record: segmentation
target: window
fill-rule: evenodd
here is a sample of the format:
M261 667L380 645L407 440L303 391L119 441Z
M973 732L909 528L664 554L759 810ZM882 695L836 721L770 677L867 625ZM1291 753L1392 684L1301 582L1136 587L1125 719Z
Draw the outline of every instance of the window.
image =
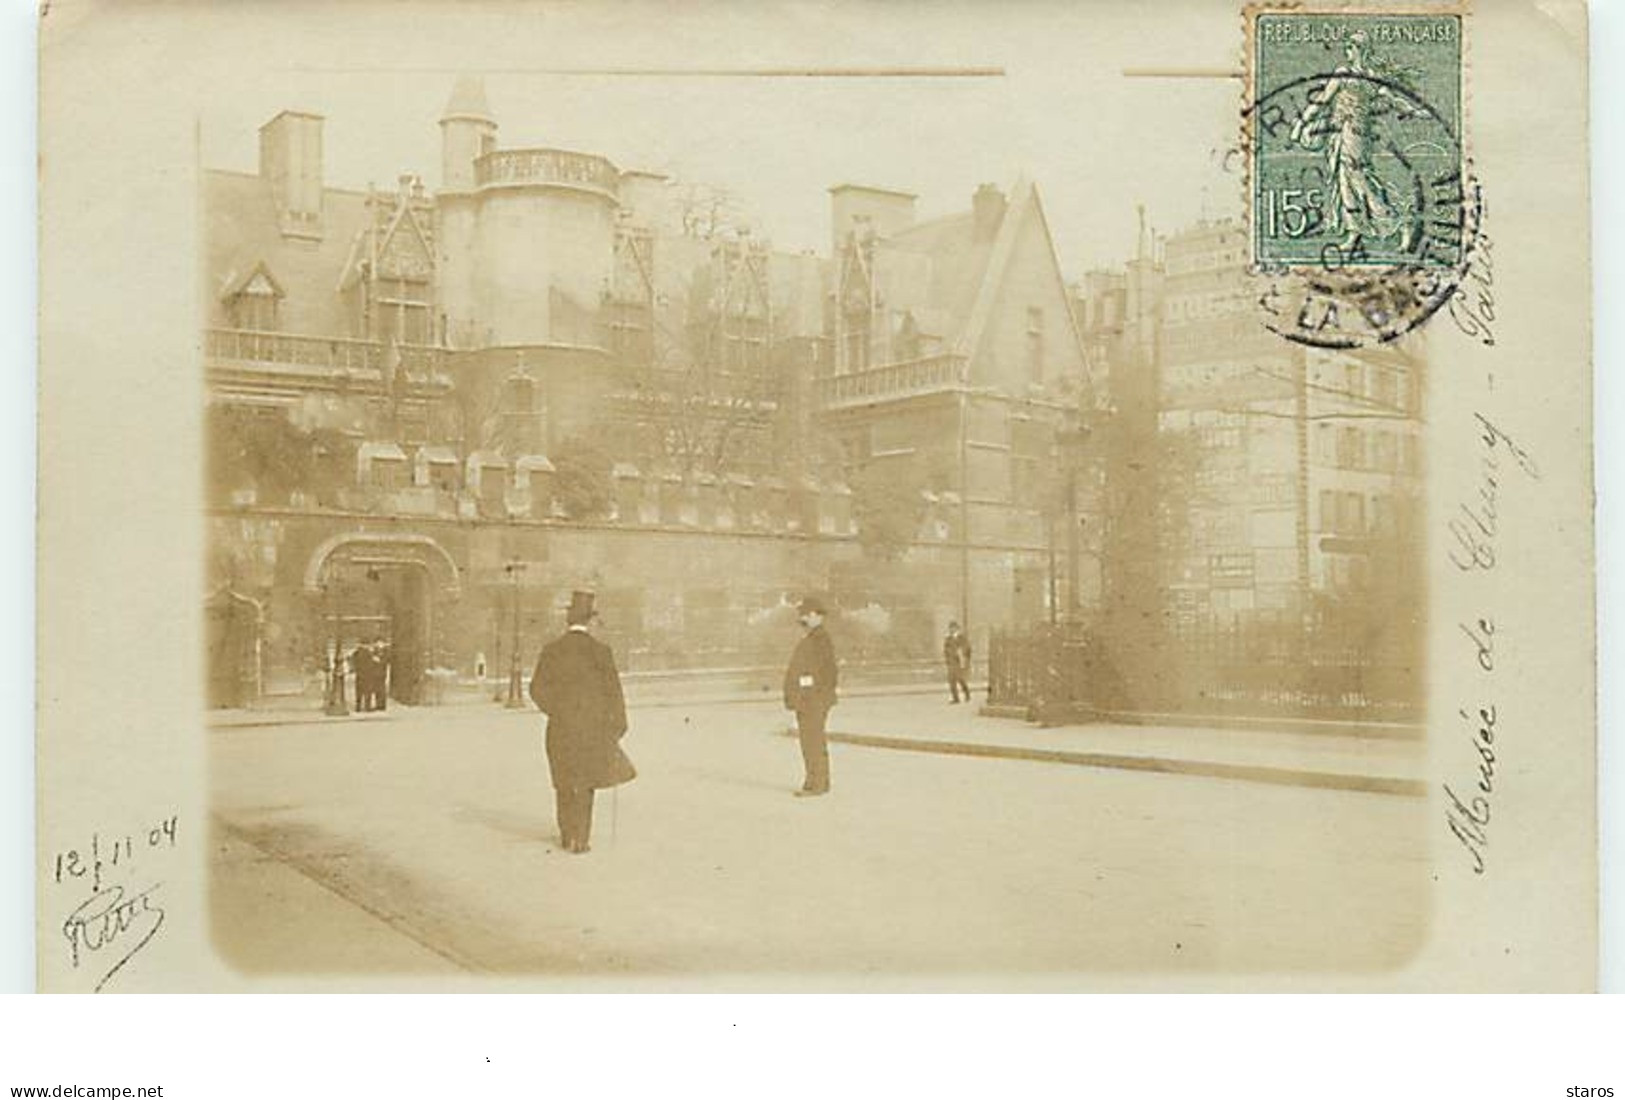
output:
M1382 495L1374 495L1371 499L1371 512L1373 533L1379 535L1390 535L1394 533L1394 511L1392 499Z
M1400 401L1399 388L1399 378L1395 372L1380 368L1374 370L1374 396L1376 401L1385 406L1392 408L1398 408Z
M1330 424L1323 421L1317 423L1314 438L1314 455L1317 461L1323 464L1330 465L1336 463L1336 448L1333 428Z
M1337 466L1347 469L1360 468L1364 463L1362 439L1358 428L1344 426L1339 429L1337 445Z
M274 294L245 291L232 298L229 307L231 324L234 328L256 331L275 331L277 327L277 299Z
M1341 529L1343 533L1353 535L1363 534L1365 529L1365 497L1359 492L1350 492L1343 495L1344 514Z
M256 331L276 331L278 303L284 293L265 265L261 263L256 265L225 301L230 326L240 329Z
M1414 475L1419 473L1419 460L1417 438L1411 435L1401 436L1401 447L1400 468L1403 473Z

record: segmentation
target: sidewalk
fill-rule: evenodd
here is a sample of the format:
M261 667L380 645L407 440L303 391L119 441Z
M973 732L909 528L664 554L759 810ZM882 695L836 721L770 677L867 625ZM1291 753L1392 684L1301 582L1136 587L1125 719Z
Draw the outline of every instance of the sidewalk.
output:
M872 748L1171 773L1224 779L1417 797L1425 793L1426 746L1419 727L1307 722L1295 729L1239 727L1233 720L1185 716L1169 721L1153 721L1170 716L1134 716L1134 721L1042 728L1021 719L983 714L976 704L950 705L939 687L878 687L846 689L828 724L832 742ZM209 717L210 728L225 729L294 725L426 722L438 715L455 722L539 719L533 709L507 710L483 698L434 708L393 707L389 711L329 718L309 699L300 706L216 712ZM773 690L684 697L628 685L628 703L633 709L734 707L782 714L786 733L791 723Z
M1393 726L1375 725L1365 732L1347 723L1309 723L1304 730L1253 729L1183 717L1178 724L1146 724L1146 716L1136 716L1136 722L1041 728L1018 718L986 716L968 705L951 706L938 691L930 698L848 700L832 712L829 725L831 741L872 747L1140 770L1419 797L1425 793L1426 745L1419 732L1397 737Z

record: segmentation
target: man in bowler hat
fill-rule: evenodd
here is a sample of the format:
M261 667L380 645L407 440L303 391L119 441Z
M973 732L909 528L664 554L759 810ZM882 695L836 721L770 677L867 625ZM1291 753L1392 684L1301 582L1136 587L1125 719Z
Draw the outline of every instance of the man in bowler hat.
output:
M829 710L836 703L837 667L832 640L824 627L825 607L817 598L809 597L802 600L798 608L800 621L805 632L794 650L785 674L783 688L785 707L796 714L799 739L805 766L805 782L795 793L797 797L814 797L826 794L830 791L829 759L825 727Z
M596 616L592 592L573 592L566 613L567 631L542 649L529 688L531 699L547 716L546 749L555 795L561 844L566 851L577 854L588 852L595 791L627 782L637 774L619 744L628 727L621 683L611 649L588 632Z

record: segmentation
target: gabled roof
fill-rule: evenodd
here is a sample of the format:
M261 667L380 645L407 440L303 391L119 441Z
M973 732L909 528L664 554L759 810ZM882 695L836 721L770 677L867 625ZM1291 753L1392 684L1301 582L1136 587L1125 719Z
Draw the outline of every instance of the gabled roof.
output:
M967 356L975 354L996 303L1000 286L1015 248L1021 221L1033 196L1031 185L1023 179L1018 181L1009 198L998 229L994 237L970 313L954 344L954 351Z
M428 236L409 202L396 197L396 206L387 216L389 221L380 229L377 221L357 229L341 267L336 289L341 292L349 289L363 277L364 266L370 266L375 273L387 266L384 262L402 233L415 242L404 247L415 249L421 256L426 271L424 278L430 277L434 263L434 251ZM376 201L387 202L390 196L384 192L374 196Z
M278 305L283 327L289 331L346 335L351 324L342 299L333 292L357 232L366 222L365 196L359 192L325 187L322 197L323 235L319 241L289 239L282 232L270 185L259 175L210 169L202 173L206 276L210 289L210 326L226 325L225 300L233 284L262 263L285 294Z
M377 255L380 262L389 255L398 238L405 232L415 243L415 247L431 270L433 266L433 250L428 237L409 202L401 200L387 229L383 233L377 249Z
M220 295L221 300L228 300L244 293L269 293L278 298L284 298L286 293L265 262L261 260L238 275L228 275L223 289Z
M1000 302L1012 259L1022 245L1022 235L1036 218L1059 295L1064 301L1068 293L1055 251L1054 241L1035 185L1021 177L1010 190L999 224L993 232L978 234L973 209L913 224L878 242L880 264L891 276L884 287L891 308L911 314L917 332L941 338L944 349L971 359L977 355ZM1080 343L1072 311L1067 309L1062 323L1075 343Z

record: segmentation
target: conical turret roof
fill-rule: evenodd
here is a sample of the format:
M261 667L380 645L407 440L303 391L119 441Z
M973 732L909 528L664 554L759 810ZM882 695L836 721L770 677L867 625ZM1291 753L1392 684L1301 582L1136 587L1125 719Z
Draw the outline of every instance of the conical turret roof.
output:
M495 123L486 100L483 79L478 76L464 74L458 78L440 121L455 119L472 119Z

